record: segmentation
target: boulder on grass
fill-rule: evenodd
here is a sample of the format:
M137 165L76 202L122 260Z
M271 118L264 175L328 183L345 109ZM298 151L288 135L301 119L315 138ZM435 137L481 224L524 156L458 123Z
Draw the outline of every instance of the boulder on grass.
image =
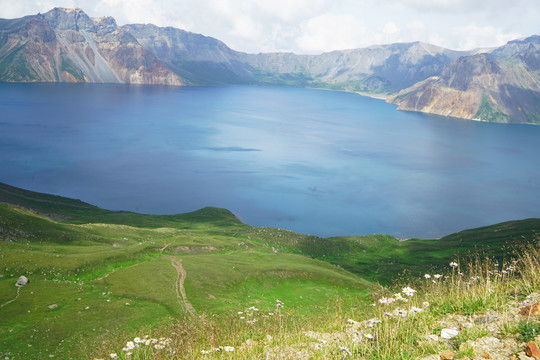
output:
M17 281L15 285L15 286L20 287L27 285L30 281L26 276L20 276Z

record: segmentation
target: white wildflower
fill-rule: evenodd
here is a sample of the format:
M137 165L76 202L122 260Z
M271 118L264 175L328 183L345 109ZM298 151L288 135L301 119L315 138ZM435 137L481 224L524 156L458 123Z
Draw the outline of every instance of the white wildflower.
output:
M413 296L416 291L417 290L415 290L410 287L404 287L402 290L402 291L405 295L410 297Z
M352 354L350 350L346 347L340 346L339 349L345 352L350 356L352 356Z

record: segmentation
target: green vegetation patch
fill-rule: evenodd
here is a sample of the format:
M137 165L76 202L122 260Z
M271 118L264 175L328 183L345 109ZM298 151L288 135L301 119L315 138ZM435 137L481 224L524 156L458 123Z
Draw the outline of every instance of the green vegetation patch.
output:
M26 47L26 42L14 49L6 56L0 61L0 79L7 81L35 81L38 77L36 73L26 61L24 54L22 54L24 48Z
M473 118L479 119L492 122L508 122L508 116L504 113L494 104L490 101L487 95L483 94L480 106L477 112Z
M82 82L86 81L84 75L80 69L73 63L71 59L68 58L65 54L61 54L61 62L60 69L62 72L66 72L70 74L77 80Z
M403 290L395 281L413 286L425 295L412 298L407 305L430 310L414 316L396 338L393 327L400 324L400 317L390 318L376 330L364 328L381 343L417 344L420 330L427 331L434 325L432 317L455 313L469 315L481 313L489 309L502 309L509 294L504 281L514 281L511 290L526 295L538 290L537 230L540 226L540 219L513 221L461 232L436 240L399 240L387 235L339 237L325 239L279 229L251 227L243 224L227 210L208 208L188 214L157 216L107 211L78 201L0 185L0 199L11 202L0 205L0 355L18 358L85 358L101 352L102 343L113 349L123 348L115 340L144 336L141 329L160 332L176 323L178 327L162 337L177 333L178 352L184 358L198 358L202 349L225 345L240 347L249 340L257 343L246 353L262 358L265 353L286 343L294 345L314 341L306 334L310 331L343 332L348 319L383 318L382 311L397 311L400 304L377 306L379 300L393 296ZM396 358L413 358L429 350L421 346L371 347L376 342L343 343L339 346L349 346L354 355L382 359L399 352ZM469 262L463 259L491 256L503 263L513 256L509 247L520 241L530 244L528 250L522 251L513 266L522 268L503 276L485 269L497 269L495 262ZM339 358L344 352L335 344L313 352L314 358ZM23 274L32 282L17 290L15 280ZM514 333L532 333L530 329L516 327ZM453 259L460 263L456 270L448 265ZM464 333L463 341L477 335ZM423 273L432 274L432 279L424 279ZM382 283L390 287L375 286L373 282ZM322 339L324 334L314 334Z

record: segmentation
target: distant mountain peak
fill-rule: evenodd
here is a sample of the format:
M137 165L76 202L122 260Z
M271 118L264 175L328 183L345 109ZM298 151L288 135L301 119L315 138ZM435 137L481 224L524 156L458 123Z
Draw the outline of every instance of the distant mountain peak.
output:
M96 30L94 23L86 13L82 9L78 8L73 9L57 7L41 15L44 20L48 22L52 26L60 30L83 30L95 32Z

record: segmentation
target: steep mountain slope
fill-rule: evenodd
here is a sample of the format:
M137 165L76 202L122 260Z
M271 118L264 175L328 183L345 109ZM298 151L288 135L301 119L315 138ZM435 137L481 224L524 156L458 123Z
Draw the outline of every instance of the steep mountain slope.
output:
M179 85L185 82L196 85L254 84L267 85L283 85L330 88L386 94L393 93L428 77L439 73L444 66L464 53L452 51L422 43L394 44L353 50L335 51L319 55L297 55L290 53L248 54L232 50L219 40L169 27L162 28L152 25L126 25L118 28L114 19L110 17L91 19L80 9L56 8L46 13L13 20L0 20L0 81L49 81L114 82Z
M390 100L395 104L399 105L399 109L425 112L470 119L500 122L511 122L540 124L540 36L534 36L529 38L510 42L506 45L488 53L461 57L444 68L440 75L432 77L400 92L397 96Z
M467 53L453 51L420 42L412 43L375 46L363 49L336 51L319 55L296 55L292 53L274 53L248 54L232 50L219 40L173 28L162 28L152 25L126 25L121 28L134 36L140 44L154 53L162 61L181 76L191 80L195 84L287 84L297 86L311 86L381 93L392 93L435 74L439 74L442 68L456 58Z
M0 20L0 79L6 81L73 82L125 83L182 85L182 80L165 66L150 52L145 49L128 33L117 27L115 20L109 17L105 18L91 19L80 9L70 9L56 8L46 13L13 20Z
M278 85L346 90L387 97L402 110L419 111L470 119L501 122L540 123L540 36L510 42L499 48L458 52L419 42L382 45L359 49L335 51L318 55L298 55L291 53L272 53L248 54L232 50L224 43L216 39L170 27L137 24L118 27L114 19L109 17L91 19L80 9L56 8L46 13L10 20L0 19L0 81L87 82L179 85Z

